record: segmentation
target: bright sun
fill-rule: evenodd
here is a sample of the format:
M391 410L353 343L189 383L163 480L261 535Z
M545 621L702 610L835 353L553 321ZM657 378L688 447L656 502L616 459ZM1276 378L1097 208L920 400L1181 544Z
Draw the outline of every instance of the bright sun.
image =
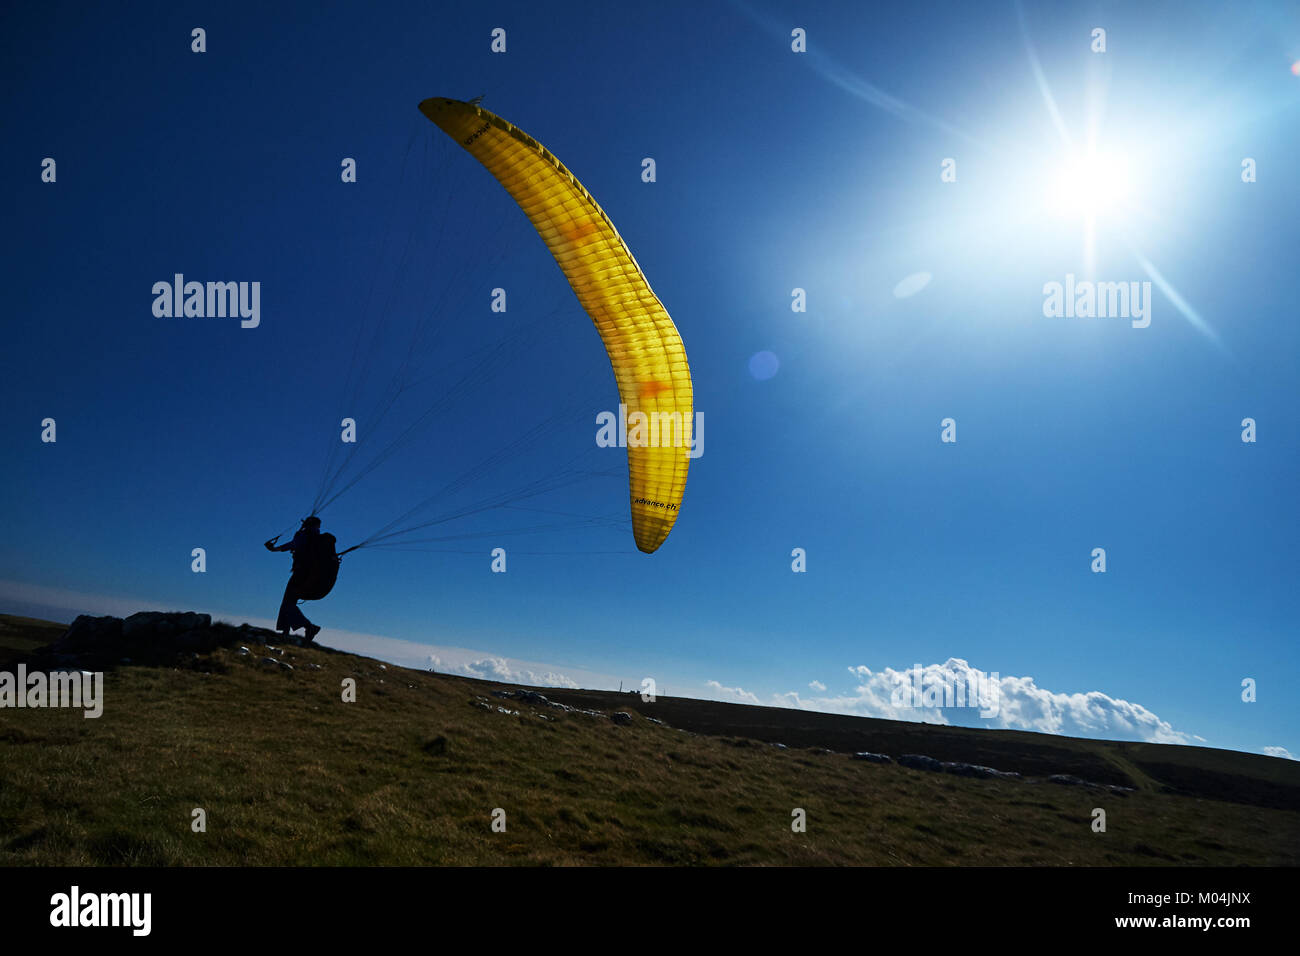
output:
M1091 219L1121 212L1130 195L1132 186L1127 162L1117 154L1089 153L1066 163L1050 186L1048 201L1049 208L1059 215Z

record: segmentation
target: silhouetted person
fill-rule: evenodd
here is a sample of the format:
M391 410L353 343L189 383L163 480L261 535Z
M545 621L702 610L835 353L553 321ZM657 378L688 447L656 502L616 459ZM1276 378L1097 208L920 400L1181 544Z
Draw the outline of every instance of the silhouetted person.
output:
M312 516L303 520L300 528L289 543L276 546L277 537L265 542L266 549L275 552L292 551L294 556L291 576L287 584L277 620L276 629L287 634L298 628L305 629L306 641L310 643L322 628L309 621L299 608L297 601L306 596L307 576L312 569L308 567L308 562L318 553L321 523L319 518Z

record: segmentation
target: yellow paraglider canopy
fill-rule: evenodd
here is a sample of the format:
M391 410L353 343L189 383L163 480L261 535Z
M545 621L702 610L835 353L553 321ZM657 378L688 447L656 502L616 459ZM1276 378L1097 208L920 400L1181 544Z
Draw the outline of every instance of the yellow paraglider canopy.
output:
M687 477L693 420L693 398L690 371L681 337L620 235L594 198L557 158L528 134L476 104L444 98L429 98L419 105L421 112L482 163L521 207L555 258L578 299L598 330L612 365L626 417L632 523L638 549L653 553L669 535L678 514Z

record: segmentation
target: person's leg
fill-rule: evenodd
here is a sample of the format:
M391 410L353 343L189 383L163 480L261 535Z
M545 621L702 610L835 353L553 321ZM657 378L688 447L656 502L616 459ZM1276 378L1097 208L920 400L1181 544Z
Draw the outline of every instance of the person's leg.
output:
M287 584L277 620L276 629L283 632L289 633L298 628L311 628L311 623L300 610L297 604L297 590L293 577Z

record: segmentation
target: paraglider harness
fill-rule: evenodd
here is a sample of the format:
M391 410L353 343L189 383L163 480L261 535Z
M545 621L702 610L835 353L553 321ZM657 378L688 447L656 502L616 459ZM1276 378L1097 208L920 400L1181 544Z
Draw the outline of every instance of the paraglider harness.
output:
M298 581L297 596L300 600L321 600L330 593L336 582L343 554L336 553L335 548L337 539L330 533L319 533L313 537L311 548L295 550L292 577ZM278 535L267 543L271 545L279 539Z
M315 536L312 548L304 554L303 567L294 570L293 575L300 578L298 593L299 598L305 600L320 600L329 594L336 582L342 558L335 553L336 538L330 533L322 533Z

